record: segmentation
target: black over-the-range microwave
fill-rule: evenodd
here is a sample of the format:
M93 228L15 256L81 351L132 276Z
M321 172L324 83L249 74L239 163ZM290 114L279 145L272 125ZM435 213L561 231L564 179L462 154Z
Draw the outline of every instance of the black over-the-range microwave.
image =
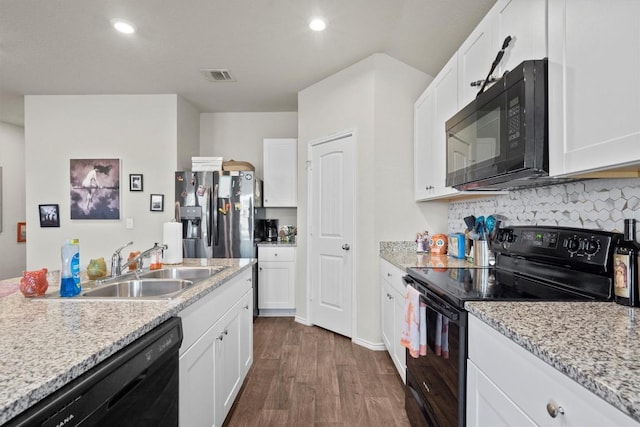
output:
M548 71L547 59L524 61L504 76L446 122L447 166L446 185L461 190L502 190L552 184L560 181L549 177L548 130Z

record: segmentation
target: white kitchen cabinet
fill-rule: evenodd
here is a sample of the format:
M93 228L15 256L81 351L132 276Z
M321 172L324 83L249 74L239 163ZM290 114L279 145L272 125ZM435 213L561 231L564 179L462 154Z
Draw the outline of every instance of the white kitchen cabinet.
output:
M467 386L467 425L472 426L522 426L529 425L570 427L607 426L639 426L636 421L495 330L474 316L469 314L469 342ZM563 411L552 418L547 408L549 403Z
M260 246L258 249L258 305L261 315L270 314L286 314L295 309L295 264L296 248L284 246ZM286 310L284 311L268 311L272 309L275 310Z
M179 314L183 323L183 342L180 350L179 363L179 409L180 425L189 426L221 426L240 389L252 360L253 344L253 323L247 321L247 311L252 316L251 303L253 295L252 288L252 270L248 269L232 280L185 309Z
M547 0L498 0L492 10L495 15L493 21L493 50L491 62L494 60L506 37L511 35L512 39L494 75L499 78L507 71L511 70L516 66L526 60L547 58Z
M404 272L383 259L380 259L380 274L382 305L382 335L383 341L391 358L403 381L406 382L406 349L400 343L401 335L404 319L404 303L405 287L402 280Z
M414 106L414 175L414 190L416 201L435 199L447 197L459 192L454 189L445 185L446 177L446 146L445 123L457 110L458 76L457 57L455 54L434 79Z
M263 168L264 172L263 187L263 207L293 207L297 206L297 139L293 138L269 138L263 140Z
M477 95L480 89L475 83L484 81L498 52L493 36L496 25L494 23L496 16L495 9L492 8L466 39L460 47L457 52L459 74L458 81L458 105L462 108L472 101ZM497 69L492 76L497 77Z
M637 73L640 68L640 1L614 0L604 2L576 0L549 0L549 134L550 174L555 176L580 175L591 172L616 169L620 172L635 171L628 176L636 176L640 166L640 97L640 80ZM626 176L612 174L608 176Z
M481 86L472 86L471 82L484 82L491 67L507 36L512 38L498 66L491 76L498 80L506 73L525 60L547 58L547 11L546 6L547 0L499 0L470 34L458 50L459 82L458 100L460 109L476 98Z

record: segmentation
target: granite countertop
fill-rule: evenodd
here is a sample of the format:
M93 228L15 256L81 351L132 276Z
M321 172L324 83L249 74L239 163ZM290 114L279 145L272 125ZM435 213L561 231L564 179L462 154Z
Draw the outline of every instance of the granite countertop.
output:
M413 267L442 268L474 268L472 264L463 259L454 258L447 255L437 255L429 253L422 253L416 252L416 246L414 242L399 241L401 242L380 242L380 257L394 265L396 267L404 271L408 268Z
M638 357L640 353L640 310L606 302L466 302L467 310L504 335L634 419L640 422L640 365Z
M263 242L258 242L257 245L259 247L275 247L273 246L280 247L297 247L297 246L296 242L275 242L261 241Z
M181 266L227 266L221 272L199 283L172 300L118 301L99 301L76 298L62 299L35 298L27 300L18 290L19 278L0 281L0 425L4 423L88 370L211 292L255 263L256 259L185 259ZM58 286L50 282L48 293L57 292Z

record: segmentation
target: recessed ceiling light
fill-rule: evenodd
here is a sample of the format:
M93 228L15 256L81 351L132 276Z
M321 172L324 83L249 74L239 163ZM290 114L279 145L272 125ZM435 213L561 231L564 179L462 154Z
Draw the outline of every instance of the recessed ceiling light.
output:
M125 34L131 34L135 32L135 27L131 24L123 20L119 19L112 19L111 22L114 28L118 31Z
M326 26L326 25L325 21L321 18L315 18L310 21L309 26L313 31L321 31L325 30Z

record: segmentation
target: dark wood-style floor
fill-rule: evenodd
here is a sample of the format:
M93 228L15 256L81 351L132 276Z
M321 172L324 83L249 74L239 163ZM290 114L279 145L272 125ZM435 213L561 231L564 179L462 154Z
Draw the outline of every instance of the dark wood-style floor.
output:
M254 324L254 362L234 407L224 423L226 427L249 426L409 426L404 407L404 391L402 381L398 375L387 352L369 350L354 344L347 338L317 327L308 327L295 322L292 318L277 318L259 317Z

